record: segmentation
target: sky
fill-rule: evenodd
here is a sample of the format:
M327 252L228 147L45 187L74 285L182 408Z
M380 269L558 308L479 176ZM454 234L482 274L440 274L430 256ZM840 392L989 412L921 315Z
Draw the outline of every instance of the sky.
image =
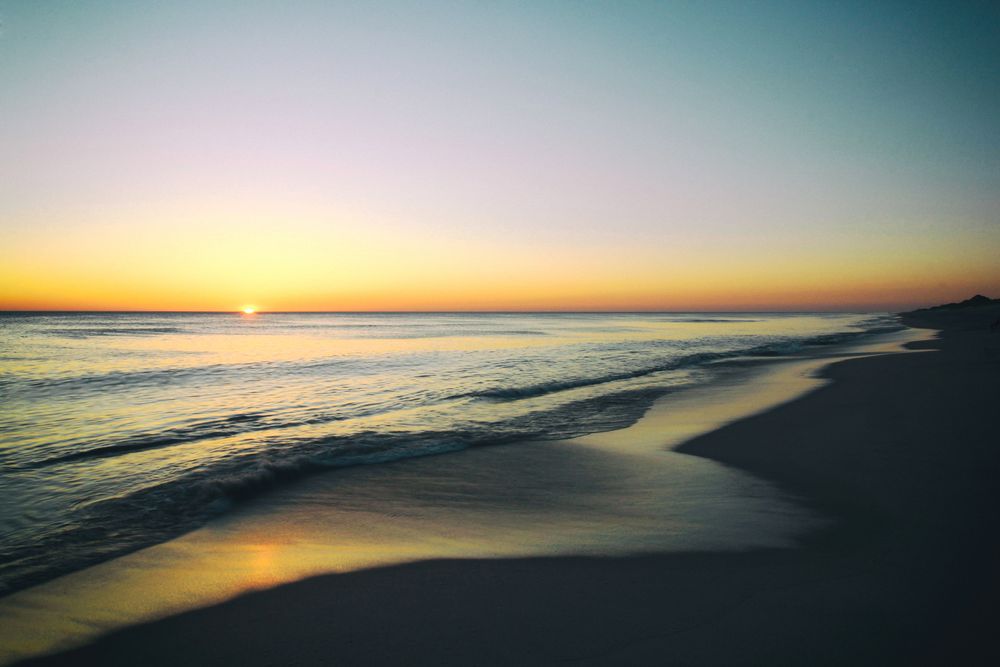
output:
M235 310L251 304L261 310L892 310L966 298L979 292L1000 298L1000 6L995 3L843 2L357 2L268 1L76 2L0 0L0 309Z

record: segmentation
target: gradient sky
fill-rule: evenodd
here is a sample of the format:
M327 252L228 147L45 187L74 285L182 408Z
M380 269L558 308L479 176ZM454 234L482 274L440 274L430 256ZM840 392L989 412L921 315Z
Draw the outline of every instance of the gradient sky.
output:
M247 304L273 310L498 309L890 309L1000 292L1000 4L672 2L364 3L277 1L0 2L0 309L235 309Z

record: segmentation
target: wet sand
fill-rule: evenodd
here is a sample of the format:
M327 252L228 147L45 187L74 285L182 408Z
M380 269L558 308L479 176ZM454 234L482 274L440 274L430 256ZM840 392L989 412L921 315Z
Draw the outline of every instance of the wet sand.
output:
M721 552L712 544L686 546L703 550L640 555L435 559L310 578L111 634L88 645L42 660L46 664L505 664L841 664L986 663L997 653L989 634L998 585L995 568L999 542L992 529L1000 468L995 440L1000 339L977 319L948 322L940 340L919 344L930 352L866 357L839 362L822 371L831 381L801 398L686 441L677 451L717 460L772 482L822 517L790 544L752 544ZM526 501L522 523L536 520L537 498ZM601 436L589 436L582 445L602 457ZM617 480L625 508L634 476ZM668 433L657 446L653 429L645 433L654 450L673 441ZM489 533L491 513L478 516ZM613 512L597 523L614 526ZM933 326L927 319L912 324Z

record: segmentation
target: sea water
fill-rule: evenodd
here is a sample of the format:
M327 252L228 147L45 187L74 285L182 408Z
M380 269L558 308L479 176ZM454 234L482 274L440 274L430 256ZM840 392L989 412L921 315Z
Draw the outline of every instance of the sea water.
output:
M893 316L865 314L439 314L266 313L257 315L189 313L0 313L0 591L0 595L184 533L243 500L318 471L442 453L479 446L561 439L620 428L635 422L658 396L698 385L711 387L719 361L745 357L785 357L899 328Z

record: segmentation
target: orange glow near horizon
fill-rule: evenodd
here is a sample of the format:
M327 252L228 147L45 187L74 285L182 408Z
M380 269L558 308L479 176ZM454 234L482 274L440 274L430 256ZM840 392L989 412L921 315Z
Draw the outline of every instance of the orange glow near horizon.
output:
M836 276L818 266L813 271L748 269L746 274L716 272L709 268L660 273L622 268L620 274L592 267L590 274L578 277L531 275L509 280L471 274L464 281L457 275L449 286L444 276L418 276L394 285L387 280L346 288L338 275L329 280L289 275L284 286L277 282L266 287L253 283L248 290L265 296L271 311L613 311L676 310L683 311L798 310L896 310L964 299L978 292L994 297L1000 292L1000 276L985 274L984 280L957 272L925 278L917 274ZM96 276L72 281L70 276L14 273L3 267L0 288L0 310L96 310L207 311L232 312L233 288L205 277L203 287L191 276L168 287L152 276L138 278L127 287L117 287ZM260 310L250 305L236 308L244 316L254 315Z
M210 207L211 223L185 215L177 203L166 211L144 216L143 235L129 221L136 212L85 216L53 233L51 221L40 220L0 233L0 310L260 311L264 302L268 311L377 311L896 310L964 299L976 293L1000 296L1000 267L995 262L993 231L909 239L904 243L891 235L865 241L809 229L775 238L739 233L702 237L687 229L665 230L658 238L630 237L627 233L599 238L545 231L533 236L515 236L483 227L463 236L452 226L400 221L345 210L329 220L313 209L294 210L296 222L264 207Z

